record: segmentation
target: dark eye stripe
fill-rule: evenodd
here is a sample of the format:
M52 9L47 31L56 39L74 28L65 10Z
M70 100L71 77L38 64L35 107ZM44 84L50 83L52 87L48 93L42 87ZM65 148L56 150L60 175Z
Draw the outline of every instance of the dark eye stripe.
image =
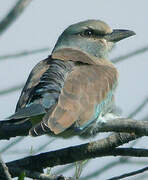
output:
M85 30L80 33L78 33L82 36L87 37L91 37L89 38L94 37L99 37L100 36L101 37L105 35L105 33L100 31L96 31L92 29L87 29Z

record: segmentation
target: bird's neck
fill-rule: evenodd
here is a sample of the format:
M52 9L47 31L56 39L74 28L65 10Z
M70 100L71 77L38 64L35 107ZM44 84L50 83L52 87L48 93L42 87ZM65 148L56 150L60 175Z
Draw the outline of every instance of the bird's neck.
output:
M104 58L96 58L95 63L97 65L108 66L116 69L113 63L110 61Z
M97 57L96 57L92 55L82 51L78 49L68 48L62 48L58 50L53 52L51 56L52 56L53 59L57 59L65 61L70 61L79 62L77 61L84 63L95 65L100 65L109 66L113 68L115 68L113 64L105 58Z

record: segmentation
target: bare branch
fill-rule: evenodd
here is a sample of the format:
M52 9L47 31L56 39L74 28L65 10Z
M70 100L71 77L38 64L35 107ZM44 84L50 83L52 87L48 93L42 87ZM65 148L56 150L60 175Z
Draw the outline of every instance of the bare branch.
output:
M19 142L23 140L25 138L23 137L19 137L12 142L7 144L7 145L2 148L1 147L0 153L2 153L8 151L9 148L11 148Z
M7 163L8 168L15 167L23 168L24 169L29 170L42 172L43 168L50 167L67 164L82 160L98 157L111 155L111 151L113 155L117 155L117 149L115 153L112 149L137 138L136 136L132 134L122 133L115 133L104 139L84 144L72 147L62 149L45 153L44 153L37 155L31 156L14 161ZM129 155L128 151L124 152L123 151L120 155L124 154L125 155ZM141 153L137 153L137 151L136 150L135 156L141 156ZM146 155L148 156L148 152L146 152L147 154ZM134 155L134 153L131 154Z
M120 176L118 176L108 179L109 180L117 180L121 179L135 175L142 173L146 171L148 171L148 167L144 167L146 168L143 168L139 170L128 173L124 174Z
M5 122L3 121L1 121L0 124L0 139L7 139L7 140L11 138L12 137L20 136L24 136L28 135L29 129L32 127L31 122L27 121L29 122L22 123L21 125L19 124L12 125L14 124L10 123L11 124L7 123L5 125Z
M110 131L119 132L123 132L134 133L138 135L144 136L148 136L148 121L139 121L131 119L125 118L119 118L121 119L116 119L107 121L107 123L105 123L101 126L96 127L96 132L112 132Z
M132 118L138 114L148 103L148 98L147 96L144 100L143 102L142 100L142 103L138 105L138 106L133 112L128 115L128 118ZM147 117L147 119L148 119L148 118Z
M8 163L7 164L8 168L9 166L9 170L13 177L19 176L22 172L25 172L26 177L35 178L43 180L53 180L58 177L57 176L51 175L49 176L42 173L36 172L34 168L39 169L37 170L41 171L45 168L50 166L54 166L54 160L55 158L55 165L58 165L62 163L63 164L62 160L67 158L68 159L70 158L69 164L71 160L73 162L78 161L79 161L79 157L80 153L78 148L77 151L74 152L78 154L76 154L74 159L73 158L71 159L71 156L73 149L78 147L78 146L76 146L74 147L67 148L60 150L54 151L46 153L43 153L38 155L32 156ZM123 156L142 157L148 157L148 150L144 149L124 148L116 148L112 150L105 150L105 151L101 148L99 149L95 147L95 152L93 149L94 156L92 153L92 146L91 148L84 149L85 155L85 159L98 157L105 156ZM79 146L80 147L81 146L81 148L87 144L84 144ZM86 143L89 144L91 147L92 145L92 143ZM30 170L26 170L30 168L32 169ZM63 154L65 156L62 158ZM57 161L59 163L57 164L56 163ZM41 164L42 164L43 167L41 167ZM45 163L45 159L46 157L46 161ZM47 166L47 162L48 160L48 164ZM66 153L67 150L67 155ZM82 151L81 154L83 153ZM69 155L70 152L70 157Z
M132 148L117 148L113 149L113 150L108 152L108 155L119 156L123 156L138 157L148 157L148 149L144 149Z
M143 119L143 121L147 121L148 119L148 113Z
M0 96L6 94L10 93L14 91L21 90L19 89L23 88L24 84L19 84L21 85L17 85L13 87L5 89L0 91Z
M0 179L7 180L12 180L11 177L11 175L10 175L7 167L3 161L2 160L0 156Z
M15 5L6 16L0 23L0 35L16 20L22 13L32 0L18 0L16 4Z
M121 159L123 160L120 162L120 158L119 160L112 161L101 168L98 169L88 175L85 176L80 179L83 180L89 180L95 177L97 177L98 180L99 178L99 176L111 168L115 167L116 166L122 165L126 163L127 167L130 163L130 165L140 164L138 165L147 165L147 162L140 161L138 162L132 161L128 159L129 160L125 159Z
M96 170L96 171L91 173L91 174L88 175L81 179L85 179L88 180L93 177L100 176L101 174L109 169L114 167L115 166L119 165L120 163L124 164L122 163L131 163L130 159L129 161L130 156L125 158L125 155L123 158L122 156L119 160L113 161L107 164L100 169ZM143 106L141 105L144 104L144 100L128 117L130 117L130 118L134 116L138 113L141 108L139 108ZM148 118L148 116L147 116L143 119L142 120L142 121L146 121ZM135 145L138 140L136 141L134 141L131 147L133 147L133 145Z
M93 177L97 177L98 180L98 177L109 169L114 167L115 166L119 165L119 161L117 160L115 161L113 161L108 164L107 164L101 168L100 168L95 171L91 173L86 176L82 177L81 180L89 180L93 178Z
M21 52L10 54L5 55L1 55L0 58L1 61L11 58L18 58L24 56L35 54L44 52L49 51L49 48L48 47L44 47L44 48L35 49L31 50L25 50Z
M129 58L143 53L147 51L148 51L148 46L144 46L143 48L138 48L140 49L135 50L132 52L130 52L125 55L123 55L113 59L112 62L114 63L118 63Z
M116 119L108 121L105 123L101 125L96 126L95 128L95 132L121 132L134 133L140 136L148 136L148 121L139 121L126 118L119 118L121 119ZM11 137L22 136L28 135L29 130L32 126L30 121L17 125L19 124L13 124L12 125L11 120L9 124L8 121L0 121L0 139L10 139Z

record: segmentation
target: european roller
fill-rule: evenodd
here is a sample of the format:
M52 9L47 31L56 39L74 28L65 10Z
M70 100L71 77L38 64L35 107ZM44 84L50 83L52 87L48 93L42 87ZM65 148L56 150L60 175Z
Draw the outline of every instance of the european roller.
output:
M41 61L33 68L23 89L16 107L15 113L11 116L7 118L8 122L16 123L21 125L24 121L28 121L32 123L32 127L29 132L30 135L35 136L43 135L48 133L53 136L60 136L66 138L75 135L84 136L88 136L94 133L96 127L103 122L104 123L111 116L108 116L113 110L115 104L114 97L115 90L118 83L118 73L116 67L107 59L108 55L115 43L125 38L135 35L134 31L118 29L111 29L105 22L98 20L88 20L71 25L66 29L65 29L58 39L56 44L50 56L46 59Z

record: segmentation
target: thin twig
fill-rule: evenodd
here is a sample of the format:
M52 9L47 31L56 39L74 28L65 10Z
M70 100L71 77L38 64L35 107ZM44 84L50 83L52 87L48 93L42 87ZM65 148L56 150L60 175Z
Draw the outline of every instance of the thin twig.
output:
M24 137L20 137L18 138L12 142L7 144L7 145L0 150L0 153L6 152L9 148L11 148L18 143L24 139Z
M81 180L89 180L95 177L97 177L97 179L98 179L100 175L104 172L105 172L111 168L116 167L114 166L119 166L120 164L121 163L122 165L126 163L126 165L136 165L134 164L138 165L136 164L141 165L145 165L146 167L147 163L146 161L137 161L139 162L132 161L129 159L122 159L122 160L120 163L120 159L118 160L116 160L109 163L104 166L103 167L96 170L88 175L81 178Z
M143 121L147 121L148 119L148 115L146 115L145 117L144 115Z
M0 155L0 179L7 180L12 180L11 177L11 175L10 175L7 167L3 161L2 160Z
M51 138L53 139L47 140L49 141L43 144L39 144L40 146L36 149L34 150L33 148L31 154L30 154L30 150L28 153L28 150L22 149L24 150L11 150L8 152L7 152L9 148L11 148L24 139L26 137L20 137L16 139L12 142L13 143L8 144L0 150L0 153L13 154L26 154L31 155L35 154L36 154L42 151L50 144L57 139L55 138Z
M108 164L99 169L98 169L95 171L86 176L82 177L81 180L89 180L93 178L93 177L97 177L98 180L98 178L102 173L107 171L108 169L112 168L120 163L118 162L120 161L114 161L112 162L111 162Z
M139 170L128 173L126 173L120 176L117 176L106 180L117 180L121 179L132 176L143 173L143 172L148 171L148 167L144 167L146 168L143 168Z
M40 146L38 149L37 148L33 154L35 154L42 151L44 149L50 144L57 139L55 138L51 138L53 139L48 140L48 143L47 141L44 145Z
M13 23L22 13L32 0L18 0L14 7L10 10L6 16L7 17L4 17L0 23L0 35Z
M13 87L5 89L0 91L0 96L3 95L16 91L21 90L19 89L23 88L24 84L19 84L21 85L17 85Z
M49 48L47 47L43 47L45 48L41 48L30 50L24 50L24 51L12 54L2 55L0 57L0 61L1 61L11 58L15 58L15 59L20 57L34 54L45 52L49 51Z
M120 56L115 58L111 60L113 63L118 63L131 57L144 53L144 52L148 51L148 46L143 46L145 47L139 48L137 49L124 55L120 55Z
M132 118L138 114L148 103L148 97L146 97L141 104L139 104L137 108L131 113L129 114L128 118Z
M143 180L147 180L148 175L146 174L148 173L144 173L144 174L139 175L141 176L135 177L134 176L134 180L140 180L138 179Z

